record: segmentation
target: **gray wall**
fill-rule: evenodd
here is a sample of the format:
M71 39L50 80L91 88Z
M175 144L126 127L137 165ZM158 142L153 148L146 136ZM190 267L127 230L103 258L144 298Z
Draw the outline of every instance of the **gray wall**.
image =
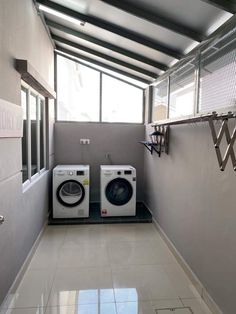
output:
M137 142L144 138L145 134L145 129L144 125L98 123L56 122L55 127L55 160L56 164L89 164L91 167L91 201L98 201L100 198L99 190L100 182L100 177L99 168L101 164L124 164L129 164L133 166L137 169L137 200L143 200L143 152L144 148ZM90 145L80 145L80 138L89 138L91 141ZM110 153L110 160L106 159L105 153Z
M33 186L23 193L22 189L21 172L22 165L21 156L21 139L11 138L6 139L0 138L0 214L5 216L6 222L0 228L0 253L0 271L0 305L4 298L38 235L46 219L49 206L48 203L48 193L50 177L50 172L46 172ZM33 1L29 0L0 0L0 67L1 71L0 88L0 98L4 99L20 106L21 77L14 69L14 58L18 58L27 59L46 81L53 86L53 48L42 23L33 5ZM54 113L53 102L50 103L48 129L50 138L48 142L50 165L53 165L54 154L53 149L53 129Z
M235 197L236 175L232 168L231 160L227 165L227 169L222 173L219 169L209 128L207 122L194 125L172 126L170 136L170 154L160 157L145 153L144 161L145 177L146 184L145 189L145 199L147 204L162 228L200 280L221 309L224 314L235 314L236 272L235 268L236 262L236 207ZM149 124L146 128L146 134L151 133L151 128Z

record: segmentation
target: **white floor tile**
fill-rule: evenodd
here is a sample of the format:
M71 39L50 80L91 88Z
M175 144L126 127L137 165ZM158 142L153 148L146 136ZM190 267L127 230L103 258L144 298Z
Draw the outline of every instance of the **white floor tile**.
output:
M60 249L61 248L48 245L42 244L44 245L39 245L30 263L29 268L32 269L56 269L60 252Z
M39 246L19 287L15 293L9 296L4 306L9 309L5 312L0 314L46 314L78 314L156 314L156 309L160 309L160 314L169 314L163 310L172 307L182 307L177 314L186 314L182 306L191 307L194 314L210 314L208 308L197 299L199 295L163 241L153 224L111 224L106 225L54 226L48 226L44 233Z
M99 225L84 225L72 226L68 227L65 238L65 243L67 246L72 245L72 246L76 245L80 245L82 243L89 243L94 245L97 244L101 244L106 243L107 239L106 234L106 230L105 225L101 225L97 224Z
M167 299L151 301L152 306L154 310L161 309L172 308L183 307L183 305L180 299L179 298L177 299Z
M165 264L176 263L176 261L164 243L162 239L156 239L158 240L142 241L137 241L133 242L129 241L118 242L110 243L108 246L108 252L110 259L112 265L139 265Z
M185 307L186 306L187 306L191 308L194 314L211 314L211 312L207 306L202 299L181 299Z
M48 301L49 295L52 285L53 280L53 276L50 271L40 270L28 270L25 275L21 283L15 293L11 294L8 298L5 305L9 308L25 308L30 307L32 308L37 307L37 308L46 306Z
M81 305L81 304L70 306L52 307L48 307L46 311L46 314L95 314L116 314L116 308L115 303L102 303L100 304L91 304Z
M194 297L194 295L189 287L189 283L181 273L179 274L177 269L172 268L173 264L169 270L168 266L156 265L130 265L132 266L116 267L112 269L115 292L115 297L117 302L137 301L138 300L144 301L160 299L171 299L186 295ZM179 279L178 283L175 282L176 279Z
M116 306L117 310L117 314L156 314L150 303L151 302L126 302L122 303L117 303Z
M111 273L110 269L104 268L68 268L64 269L62 268L57 271L54 282L49 301L49 306L65 306L79 304L85 304L110 303L114 303L114 292L113 290Z
M151 224L145 223L147 224L110 224L105 226L106 228L106 241L110 243L114 243L116 241L144 241L155 240L161 237L153 225Z
M184 298L200 298L200 296L198 292L193 285L183 270L179 265L177 262L176 264L162 265L173 287L178 294L179 297Z
M44 314L46 310L46 308L24 308L22 309L7 309L0 311L0 314Z
M80 245L73 245L65 243L63 247L61 248L58 261L58 267L76 267L105 266L109 266L110 264L108 256L107 248L105 244L99 244L93 245L89 243L81 242Z

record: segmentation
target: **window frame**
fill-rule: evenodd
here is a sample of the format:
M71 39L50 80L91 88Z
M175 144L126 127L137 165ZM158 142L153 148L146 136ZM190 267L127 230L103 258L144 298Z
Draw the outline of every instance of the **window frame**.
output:
M46 116L46 97L42 95L25 82L26 81L21 80L21 92L23 89L26 93L26 146L27 156L26 160L27 172L27 178L24 182L22 181L23 190L28 189L28 187L32 185L38 178L48 170L47 163L47 144L46 139L47 139ZM30 111L31 95L36 98L36 143L37 165L36 163L37 168L37 172L32 175L32 150L31 139L32 141L31 134L31 122L32 120L30 115ZM43 144L44 148L43 161L44 166L41 170L40 167L41 163L40 162L41 155L40 154L40 122L41 118L40 113L41 107L41 102L43 102L43 108L44 106L43 115ZM22 168L23 166L23 159L22 161ZM21 148L22 151L22 145ZM22 171L23 174L23 168Z
M193 53L191 53L181 60L180 65L173 66L173 68L170 68L169 71L164 74L158 79L153 83L151 84L152 90L150 109L151 110L150 115L150 122L153 124L163 124L173 122L186 120L186 121L193 118L197 118L207 114L211 114L212 112L216 112L219 114L224 114L231 111L235 112L236 105L224 106L220 108L216 108L212 110L200 110L200 93L201 81L200 83L201 75L201 57L204 52L215 45L223 39L229 34L224 32L219 38L217 38L211 44L211 40L203 49L201 47ZM193 60L195 64L194 79L194 99L193 114L189 115L182 116L170 118L169 114L170 110L170 78L173 72L175 72ZM168 111L167 119L163 120L153 120L154 95L154 90L157 85L168 78L169 82L168 99L168 108L167 113Z
M82 65L96 71L100 74L99 77L99 92L100 90L99 99L99 117L98 121L87 121L67 120L58 120L58 97L56 98L56 102L55 123L67 123L96 124L123 124L140 125L144 124L145 120L145 88L143 88L125 80L117 77L116 76L106 72L106 71L99 70L92 66L80 61L66 55L62 55L61 53L55 52L55 60L56 76L55 74L56 80L56 92L58 96L57 90L58 70L57 65L58 67L58 56L65 58L71 61ZM142 121L140 122L114 122L102 121L102 89L103 75L105 75L122 82L138 89L142 90Z

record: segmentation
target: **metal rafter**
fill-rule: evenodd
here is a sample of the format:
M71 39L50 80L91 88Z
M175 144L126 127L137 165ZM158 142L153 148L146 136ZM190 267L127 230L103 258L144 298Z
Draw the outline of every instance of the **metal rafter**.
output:
M56 44L56 49L61 52L75 57L79 59L84 60L91 63L102 67L118 73L131 78L149 85L150 83L151 85L152 81L143 78L125 71L109 65L93 59L75 52L68 49L66 49L57 45Z
M142 36L134 32L110 23L96 17L83 14L51 1L47 0L37 0L37 3L44 5L63 14L65 14L76 19L80 21L86 22L95 26L103 29L125 38L131 40L148 47L163 53L176 59L181 59L184 55L179 51L175 50L165 46L157 42Z
M117 8L135 16L165 28L196 41L200 42L205 39L205 36L186 26L179 23L174 22L169 19L140 7L139 6L135 6L132 4L126 1L114 0L101 0L101 1Z
M156 73L146 70L137 66L115 58L103 53L97 51L79 44L68 40L64 38L60 37L56 35L51 34L52 38L53 39L58 42L69 46L86 52L93 55L104 59L117 64L125 67L135 71L143 74L152 78L157 78L158 76Z
M236 13L236 1L234 0L202 0L200 1L205 2L220 9L231 13L234 14Z
M149 65L161 70L164 71L168 70L168 66L162 63L155 61L144 56L138 54L131 51L112 44L84 33L77 30L72 29L68 27L45 18L45 23L46 21L47 26L54 28L65 33L92 43L105 48L113 51L133 59Z

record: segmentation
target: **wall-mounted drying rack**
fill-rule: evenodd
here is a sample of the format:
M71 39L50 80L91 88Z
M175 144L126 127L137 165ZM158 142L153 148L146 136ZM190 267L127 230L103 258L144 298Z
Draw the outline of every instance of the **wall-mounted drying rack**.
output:
M215 150L216 152L217 158L219 165L221 171L224 171L228 161L230 157L231 159L234 171L236 171L236 159L234 149L234 144L236 140L236 124L233 130L232 134L230 134L228 123L228 119L236 119L236 112L229 112L225 114L220 114L213 112L210 114L203 115L182 119L171 120L166 120L162 122L151 125L156 130L159 128L164 128L168 127L172 125L176 125L192 123L201 122L208 122L210 128ZM226 138L227 146L224 156L222 157L220 146L224 134ZM215 121L221 121L221 126L217 134L216 128Z
M168 154L169 131L169 126L167 125L163 126L165 125L160 126L158 125L159 126L154 126L155 131L150 134L149 133L150 141L140 141L139 143L143 144L150 152L152 155L153 153L154 150L158 155L160 157L161 157L161 153L164 152L167 154Z

